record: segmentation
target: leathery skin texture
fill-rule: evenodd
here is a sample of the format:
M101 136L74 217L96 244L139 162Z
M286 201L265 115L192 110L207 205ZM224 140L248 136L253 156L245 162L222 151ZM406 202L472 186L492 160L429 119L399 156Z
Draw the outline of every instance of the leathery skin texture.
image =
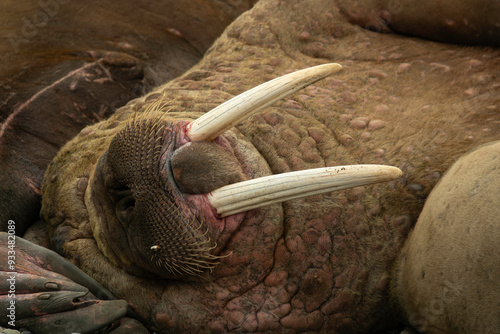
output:
M48 223L54 248L108 288L116 297L126 299L149 329L162 333L177 332L293 332L366 333L389 328L396 322L388 305L388 287L390 269L429 192L452 162L470 148L499 138L498 106L500 86L498 82L499 54L496 49L456 46L367 31L348 23L337 10L334 2L282 1L261 1L233 23L209 50L201 62L182 76L160 87L146 96L132 101L108 120L85 129L61 151L49 167L43 189L42 215ZM343 72L308 87L238 125L236 130L254 147L269 169L258 167L259 173L268 174L316 167L362 163L381 163L397 166L404 171L403 179L396 181L292 201L247 212L232 225L223 226L232 234L220 252L219 265L197 277L165 280L131 275L113 264L97 245L90 217L99 209L89 207L86 198L91 190L91 179L99 159L113 138L134 114L161 100L160 107L172 114L172 118L189 120L253 86L291 71L331 61L344 65Z
M391 288L395 308L405 316L415 329L427 333L500 333L500 280L499 236L500 209L495 199L499 197L500 187L500 141L480 146L458 159L446 173L430 194L416 225L401 252L395 266Z

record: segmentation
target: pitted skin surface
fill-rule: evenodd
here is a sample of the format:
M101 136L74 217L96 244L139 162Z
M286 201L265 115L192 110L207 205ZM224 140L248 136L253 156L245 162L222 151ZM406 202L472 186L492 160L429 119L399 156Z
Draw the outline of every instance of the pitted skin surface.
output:
M499 51L487 48L462 47L367 31L348 23L332 1L262 1L235 21L209 50L201 63L182 76L160 87L145 97L132 101L107 121L87 128L61 151L47 171L42 213L50 225L55 249L74 262L119 297L125 298L149 328L158 332L293 332L366 333L391 327L395 323L388 305L388 288L390 268L422 207L426 196L452 162L470 148L499 138ZM267 162L273 173L317 167L363 163L393 164L403 170L404 177L397 181L306 198L248 212L225 249L233 253L220 260L220 264L198 281L140 279L112 266L96 246L84 201L87 182L98 159L128 117L161 99L163 108L175 113L206 112L230 98L258 84L297 69L333 61L344 65L343 71L295 94L238 125L237 129L249 140Z

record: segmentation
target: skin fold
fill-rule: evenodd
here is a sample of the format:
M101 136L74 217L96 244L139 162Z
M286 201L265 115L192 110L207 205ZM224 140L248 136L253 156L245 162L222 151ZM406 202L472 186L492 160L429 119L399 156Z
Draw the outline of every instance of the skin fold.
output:
M179 332L289 332L312 331L336 333L367 333L389 330L397 326L399 320L389 304L389 284L392 267L431 190L451 164L460 156L476 146L499 139L498 107L500 88L498 84L499 54L495 48L451 45L366 30L356 25L335 1L260 1L228 27L195 67L143 97L134 99L105 121L85 128L61 150L48 168L42 190L42 217L47 222L52 248L106 287L116 298L125 299L139 321L149 329L160 333ZM396 181L297 200L258 209L222 219L214 215L193 185L185 184L186 193L180 191L165 166L168 159L186 141L182 134L185 124L232 97L261 83L292 71L328 62L342 63L344 71L321 81L262 111L216 139L225 168L233 171L238 179L318 167L365 163L387 164L399 167L405 174ZM149 190L166 189L173 194L172 202L185 216L201 222L213 259L209 267L196 274L166 275L141 253L143 245L156 246L155 241L142 232L154 219L122 226L116 210L117 200L110 197L104 179L122 180L138 174L130 170L120 179L107 158L112 140L128 126L142 127L141 122L161 123L162 134L159 140L172 139L162 146L159 160L145 159L160 164L159 172L168 183L143 188ZM214 188L213 181L201 174L203 190ZM189 180L197 176L196 168L183 170L181 166L179 174L190 173ZM235 158L237 168L226 160L228 153ZM143 176L126 183L135 187ZM169 211L161 216L168 225Z

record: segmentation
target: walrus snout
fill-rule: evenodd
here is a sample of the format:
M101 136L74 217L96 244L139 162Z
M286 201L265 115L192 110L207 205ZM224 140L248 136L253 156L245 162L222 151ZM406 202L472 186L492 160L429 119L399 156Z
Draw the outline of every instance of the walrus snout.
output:
M176 150L172 156L171 161L171 167L174 178L177 185L182 192L192 194L204 194L226 185L246 180L244 173L240 165L234 156L213 142L189 142Z
M91 188L92 204L107 211L99 229L105 231L103 244L111 246L111 250L116 256L116 261L121 267L137 276L157 276L165 278L178 278L187 275L195 276L207 269L212 269L214 261L218 258L214 253L215 243L204 214L213 215L210 207L206 210L201 207L194 209L185 195L179 191L173 180L168 163L176 147L182 147L177 134L183 122L172 122L155 116L132 121L113 137L106 152L101 157L97 165ZM224 150L211 148L204 151L219 153ZM212 161L218 160L214 155ZM114 238L119 235L118 241Z

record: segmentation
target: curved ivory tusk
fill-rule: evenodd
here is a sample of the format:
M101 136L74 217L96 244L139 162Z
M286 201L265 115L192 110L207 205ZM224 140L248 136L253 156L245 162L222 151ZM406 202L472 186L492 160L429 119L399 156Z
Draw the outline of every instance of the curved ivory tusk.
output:
M260 207L293 199L364 185L392 180L400 177L402 173L400 169L392 166L376 165L352 165L348 166L342 166L321 168L278 174L245 181L224 186L211 192L207 196L210 203L217 211L223 217Z
M189 124L187 128L187 134L191 141L208 141L212 140L229 128L233 126L245 118L279 100L313 83L341 70L342 66L336 63L330 63L301 70L276 78L251 89L229 100L205 114Z

